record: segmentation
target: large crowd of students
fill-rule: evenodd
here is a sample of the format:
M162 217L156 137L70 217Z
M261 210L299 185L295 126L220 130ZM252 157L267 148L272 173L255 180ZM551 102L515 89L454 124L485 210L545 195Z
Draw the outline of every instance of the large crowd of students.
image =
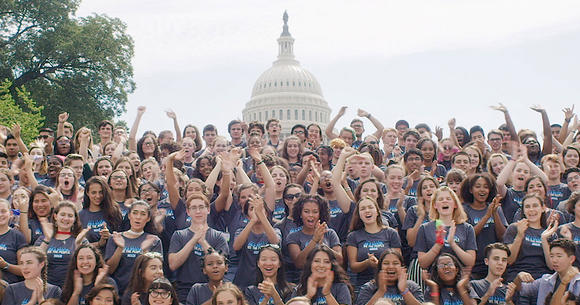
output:
M378 118L360 108L349 126L335 132L336 123L347 111L343 106L324 131L315 122L291 126L290 135L282 135L281 121L273 118L264 123L233 120L228 124L228 139L219 133L214 125L180 127L175 113L167 112L176 130L146 131L138 138L138 128L147 109L140 107L130 131L103 120L95 131L70 124L67 113L59 114L57 129L42 128L33 143L23 142L18 124L0 129L0 295L3 304L131 305L320 304L447 304L580 304L580 125L572 108L564 108L563 124L550 124L546 110L537 106L530 108L540 114L542 137L529 129L516 130L506 106L491 107L503 114L506 122L489 132L476 125L468 129L456 126L455 118L448 121L448 138L441 128L399 120L393 128L385 128ZM376 131L364 137L366 119L376 127Z

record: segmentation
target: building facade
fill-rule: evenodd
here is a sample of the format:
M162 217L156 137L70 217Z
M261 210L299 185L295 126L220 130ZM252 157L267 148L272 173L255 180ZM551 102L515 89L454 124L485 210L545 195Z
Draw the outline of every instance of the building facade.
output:
M294 40L288 30L288 16L285 11L283 18L284 22L282 33L277 41L279 46L278 57L271 68L262 73L255 83L252 92L250 101L246 103L243 113L243 120L247 122L256 121L265 122L271 118L275 118L281 121L282 129L282 136L288 136L292 127L296 124L302 124L306 125L313 123L320 125L324 131L328 123L331 110L324 98L319 84L314 75L302 67L295 58L293 50Z

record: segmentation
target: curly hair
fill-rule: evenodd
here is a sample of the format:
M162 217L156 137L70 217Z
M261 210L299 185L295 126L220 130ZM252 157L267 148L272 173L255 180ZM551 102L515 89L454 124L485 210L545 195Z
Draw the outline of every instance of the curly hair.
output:
M302 218L302 211L305 204L309 202L317 204L319 211L319 222L328 222L330 219L330 213L328 203L328 201L319 195L303 195L299 200L294 206L292 212L292 216L295 222L298 226L302 226L304 224Z

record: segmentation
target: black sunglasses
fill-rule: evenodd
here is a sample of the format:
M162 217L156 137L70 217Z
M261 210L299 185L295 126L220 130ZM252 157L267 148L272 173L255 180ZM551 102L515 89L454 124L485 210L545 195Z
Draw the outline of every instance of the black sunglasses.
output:
M296 193L298 194L288 194L284 195L284 199L291 200L295 198L299 198L301 195L301 193Z

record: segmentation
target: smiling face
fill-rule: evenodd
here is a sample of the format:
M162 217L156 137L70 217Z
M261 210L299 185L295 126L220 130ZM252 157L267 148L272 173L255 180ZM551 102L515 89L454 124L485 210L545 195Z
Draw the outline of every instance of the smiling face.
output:
M574 167L578 166L580 161L580 157L577 151L573 149L568 149L566 153L563 158L563 161L566 168Z
M148 261L144 270L143 271L143 278L147 283L151 283L156 279L163 277L163 264L161 260L157 258L153 258Z
M421 151L423 154L424 160L430 161L433 160L433 159L435 155L435 148L432 142L428 141L424 141L421 147Z
M469 147L464 150L469 156L470 163L470 167L471 169L475 169L479 166L480 160L479 153L475 150L470 147Z
M109 289L103 289L99 291L99 292L93 299L90 305L109 305L114 304L114 297L113 292Z
M96 173L100 176L107 178L111 174L112 170L112 168L111 163L107 160L103 160L94 165L98 168L97 169Z
M127 175L124 171L120 170L116 170L111 174L110 179L110 183L109 183L112 190L124 190L127 188L128 184L128 180Z
M76 220L75 211L69 207L61 207L58 211L54 216L54 220L56 224L59 231L68 232L70 232Z
M363 199L359 202L358 207L358 209L359 217L365 225L368 225L377 223L377 219L379 216L379 212L378 207L374 201L367 199Z
M88 189L87 193L89 198L90 204L96 206L100 206L101 203L104 197L103 189L101 185L98 183L91 183L88 187Z
M489 201L488 198L490 191L490 187L486 179L485 179L481 177L475 181L470 190L474 198L474 201L478 203L485 203Z
M390 168L392 169L388 169L387 177L386 178L388 190L393 191L397 191L402 189L403 183L404 174L402 170L399 168Z
M41 272L45 264L44 262L40 262L35 254L31 253L25 253L20 256L19 263L24 279L34 279L40 277Z
M150 219L149 212L149 207L141 204L132 206L130 213L128 215L130 221L131 229L136 232L141 232L144 228L147 223Z
M457 205L452 195L449 191L440 191L435 199L435 208L438 212L440 216L453 216L453 213Z
M302 208L301 214L301 218L304 226L308 228L313 230L318 222L319 222L320 213L318 204L316 202L308 201L309 202L305 202Z
M534 178L528 182L528 186L527 191L528 194L534 193L538 194L543 199L546 195L546 190L543 183L542 182L539 177L536 178Z
M322 251L318 251L314 256L312 261L311 268L312 275L316 278L325 278L328 272L328 271L332 269L332 265L331 260L329 256L326 252Z
M446 284L453 284L459 270L457 268L452 258L448 256L442 256L438 258L437 262L438 274L442 281Z
M543 167L544 171L548 177L549 180L559 180L562 173L562 168L561 163L550 160L548 160L544 162Z
M580 173L578 172L570 172L567 177L567 185L569 189L573 192L578 191L580 190Z
M540 223L541 215L544 209L542 202L537 198L533 197L529 198L528 198L522 202L522 206L525 217L532 223Z
M82 275L88 275L92 274L95 270L97 263L95 254L90 248L86 248L86 247L79 250L77 257L77 263L76 267Z
M142 142L142 150L145 155L153 155L155 151L155 143L154 139L150 136L146 136L148 137Z
M197 137L197 133L195 129L195 128L190 126L185 129L185 137L190 138L193 140L195 140Z
M419 171L421 170L421 167L423 163L423 159L419 155L415 154L410 154L407 158L405 162L405 165L409 173L410 173L416 170Z
M227 266L225 260L223 256L216 252L212 252L204 257L204 262L203 273L207 275L210 280L215 281L220 281L223 279L224 275L227 271Z
M279 257L277 253L270 249L263 249L260 253L257 264L264 278L276 278L278 270L281 266L281 262Z
M38 193L34 196L33 201L33 205L32 207L35 213L38 217L48 217L51 209L51 204L49 199L45 194L41 193Z
M401 262L397 256L393 254L387 254L384 258L380 267L380 271L385 271L387 275L387 282L390 283L394 283L398 281L398 279L399 275L403 268Z
M290 211L292 210L295 204L298 200L302 194L302 192L300 188L295 187L291 187L286 190L286 194L284 198L285 203L288 207Z
M292 140L288 140L287 148L287 152L289 157L294 158L298 157L299 151L300 151L299 140L293 139Z

